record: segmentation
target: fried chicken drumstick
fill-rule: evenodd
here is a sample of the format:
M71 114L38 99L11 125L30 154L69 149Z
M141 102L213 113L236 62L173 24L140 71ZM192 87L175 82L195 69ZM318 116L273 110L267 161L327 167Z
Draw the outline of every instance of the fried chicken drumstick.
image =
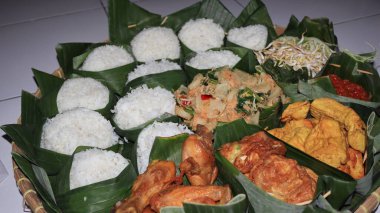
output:
M191 185L198 186L210 185L214 182L217 176L218 172L213 151L212 140L213 134L204 126L198 125L196 134L190 135L184 143L182 147L182 162L180 165L180 169L182 173L186 175Z
M215 186L211 185L207 186L188 186L180 185L178 186L170 187L154 195L150 201L150 206L154 211L159 212L162 207L169 206L183 206L183 202L199 203L215 205L218 204L224 204L232 199L232 194L230 188L227 186Z
M116 207L113 212L118 213L131 213L142 212L149 204L151 197L162 190L175 183L176 179L176 169L175 165L173 161L153 161L148 167L146 171L142 174L138 176L132 187L131 196L123 201L116 204Z

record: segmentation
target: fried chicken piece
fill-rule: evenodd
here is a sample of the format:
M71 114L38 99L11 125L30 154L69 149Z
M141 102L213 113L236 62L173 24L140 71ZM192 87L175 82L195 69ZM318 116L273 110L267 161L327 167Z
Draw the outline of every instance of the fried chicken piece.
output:
M349 145L356 150L360 151L361 153L365 152L367 142L366 135L366 126L357 113L351 108L343 105L333 99L327 98L320 98L313 101L311 105L311 112L312 116L316 118L320 118L323 116L327 116L333 119L338 121L344 125L344 127L348 133L347 136Z
M320 119L319 123L314 127L309 135L306 140L305 145L305 151L312 156L336 168L338 168L341 164L345 164L347 161L347 146L346 139L344 133L341 128L339 122L327 117L325 117Z
M176 180L176 170L175 165L173 161L153 161L148 167L146 171L142 174L138 176L132 187L131 196L120 202L116 204L113 212L118 213L133 213L142 212L147 207L152 196L162 190L173 184Z
M182 149L182 163L180 164L180 168L181 172L185 174L192 185L199 186L204 185L208 185L212 184L215 180L217 176L218 172L213 151L212 140L213 136L211 131L210 131L204 126L198 125L196 134L189 136L183 144Z
M259 165L264 157L271 154L285 155L286 150L285 145L281 142L273 139L265 134L266 133L262 131L252 135L244 137L241 141L225 144L221 147L220 152L222 155L232 163L243 173L247 173L255 166Z
M310 108L310 104L308 101L305 101L301 102L296 102L288 105L288 106L284 111L282 114L281 119L282 122L286 122L291 120L295 120L306 119L308 113Z
M310 133L313 128L313 123L310 121L306 119L301 119L303 120L292 120L285 124L285 126L281 128L276 128L268 131L269 133L278 138L291 145L304 152L305 152L304 145L306 139Z
M227 186L215 186L211 185L207 186L188 186L180 185L178 186L170 187L154 195L150 201L150 205L153 210L160 213L160 209L166 206L183 206L183 202L201 203L214 205L219 204L224 204L232 199L232 194L230 188Z
M263 163L250 172L249 177L256 185L272 195L273 196L288 203L294 203L292 204L300 203L305 201L312 200L314 196L316 188L316 182L315 177L310 176L308 172L312 172L311 170L307 171L304 167L300 166L295 160L286 158L286 157L278 155L270 155L265 158Z
M351 148L348 148L347 150L348 160L346 164L345 165L341 165L338 169L350 175L355 179L362 179L360 178L364 177L364 172L363 159L362 154L358 151Z

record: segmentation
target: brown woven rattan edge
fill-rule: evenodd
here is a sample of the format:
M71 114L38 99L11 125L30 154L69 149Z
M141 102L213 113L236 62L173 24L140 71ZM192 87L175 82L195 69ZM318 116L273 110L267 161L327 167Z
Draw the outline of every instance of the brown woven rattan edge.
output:
M37 213L45 213L47 212L44 207L39 196L34 187L28 178L17 165L13 158L12 160L14 176L17 186L19 189L23 197L23 200L27 206L31 209L32 212ZM12 143L12 152L14 153L23 154L23 152L13 141ZM56 76L62 78L64 77L63 72L61 69L58 69L52 73ZM38 90L33 94L37 97L41 96L40 90ZM21 124L21 118L19 118L17 122L17 123Z

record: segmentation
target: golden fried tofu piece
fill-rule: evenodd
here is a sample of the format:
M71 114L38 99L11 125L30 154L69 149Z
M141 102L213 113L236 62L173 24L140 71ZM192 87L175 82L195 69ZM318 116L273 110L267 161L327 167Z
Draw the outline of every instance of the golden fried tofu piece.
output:
M347 135L349 145L356 150L360 151L361 153L365 152L367 142L366 139L366 126L357 113L352 109L341 104L333 99L327 98L320 98L313 101L311 105L311 113L313 117L317 118L321 118L322 116L326 116L338 121L343 124L348 134Z
M308 171L302 166L298 165L297 161L278 155L270 155L265 158L263 163L250 172L249 177L256 185L269 193L273 196L288 203L292 203L294 204L304 202L313 199L316 189L317 175L313 171L309 170Z
M318 159L336 168L338 168L341 164L345 164L347 161L347 144L346 139L344 133L341 128L339 122L327 117L322 117L319 122L312 130L308 137L306 138L305 147L305 152Z
M292 120L297 120L304 119L306 118L310 108L310 104L308 101L305 101L301 102L296 102L289 105L288 106L284 111L282 114L281 119L282 122L286 122Z
M287 123L286 123L284 127L280 128L273 129L268 131L269 133L278 138L291 145L304 152L304 144L313 127L313 126L312 122L306 119L301 119L303 120L292 120Z
M364 177L364 169L362 153L361 153L358 151L351 148L348 148L347 153L348 157L348 161L347 162L345 165L341 165L338 169L350 175L355 179L362 179L360 178Z

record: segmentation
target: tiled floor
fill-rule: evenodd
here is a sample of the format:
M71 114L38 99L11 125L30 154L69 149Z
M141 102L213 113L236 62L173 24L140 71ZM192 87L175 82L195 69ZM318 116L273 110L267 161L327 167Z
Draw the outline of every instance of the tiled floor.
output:
M20 98L21 90L33 92L36 88L31 71L32 67L43 71L50 72L54 71L58 66L55 56L55 45L61 42L80 42L85 41L92 42L101 41L107 38L108 33L107 18L107 0L83 0L79 1L71 0L64 1L54 0L36 0L32 1L22 0L1 0L0 5L0 120L0 125L15 122L20 114ZM313 18L328 16L335 23L335 32L338 37L340 47L345 48L358 53L370 51L371 47L367 43L380 50L380 0L374 0L322 0L318 1L312 0L263 0L266 5L274 23L281 25L286 25L292 13L300 19L307 15ZM5 165L10 175L0 185L0 200L1 212L22 212L22 198L16 187L12 172L10 153L10 145L5 139L0 138L0 159ZM165 15L190 5L198 0L133 0L139 5L153 12ZM232 13L237 16L249 0L221 0ZM379 57L376 61L376 65L380 65Z

